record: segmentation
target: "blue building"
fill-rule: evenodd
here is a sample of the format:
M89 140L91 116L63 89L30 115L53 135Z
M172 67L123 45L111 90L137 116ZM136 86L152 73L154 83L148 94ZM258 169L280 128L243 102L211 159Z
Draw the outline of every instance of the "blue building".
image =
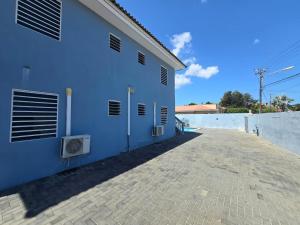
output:
M6 0L0 2L0 72L1 76L0 89L0 190L86 164L130 150L172 137L175 133L175 110L174 83L175 71L184 68L184 64L165 47L148 31L114 1L102 0ZM62 157L62 138L69 135L90 135L90 153L66 159ZM153 135L153 127L163 124L164 130L163 135Z

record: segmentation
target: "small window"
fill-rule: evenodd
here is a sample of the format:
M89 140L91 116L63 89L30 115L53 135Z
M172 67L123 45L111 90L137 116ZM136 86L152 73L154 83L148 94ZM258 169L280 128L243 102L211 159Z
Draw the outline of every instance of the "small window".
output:
M139 103L138 106L138 115L141 116L145 116L146 114L146 105L141 103Z
M161 107L161 125L166 125L167 124L168 116L168 108L166 107Z
M121 50L121 40L119 38L112 34L110 34L110 48L118 52L122 51Z
M57 137L58 101L58 95L54 94L37 92L22 90L15 90L15 88L12 92L12 102L11 125L11 142L24 141L53 137Z
M168 85L168 71L165 67L161 66L161 83L166 86Z
M21 25L43 34L60 41L61 31L61 25L62 3L60 0L39 0L41 1L35 0L17 0L17 9L16 22Z
M139 52L138 53L138 62L143 65L145 65L145 55L143 53Z
M116 116L120 115L120 103L119 101L109 100L109 116Z

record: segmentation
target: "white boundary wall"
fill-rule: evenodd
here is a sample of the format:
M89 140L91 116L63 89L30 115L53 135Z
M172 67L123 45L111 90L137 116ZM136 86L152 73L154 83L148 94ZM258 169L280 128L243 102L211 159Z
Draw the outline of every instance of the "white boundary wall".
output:
M243 131L254 134L258 134L262 137L269 140L273 143L289 150L295 153L300 154L300 112L285 112L283 113L276 113L254 114L243 113L239 114L177 114L176 116L180 119L188 123L189 123L190 127L207 128L234 129Z

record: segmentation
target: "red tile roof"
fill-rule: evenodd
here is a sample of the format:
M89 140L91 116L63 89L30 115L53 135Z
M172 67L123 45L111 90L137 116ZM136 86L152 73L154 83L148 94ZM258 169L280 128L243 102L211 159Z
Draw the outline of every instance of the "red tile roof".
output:
M203 113L212 112L218 112L218 106L215 104L206 104L202 105L192 105L180 106L176 106L176 113L190 113L205 112Z

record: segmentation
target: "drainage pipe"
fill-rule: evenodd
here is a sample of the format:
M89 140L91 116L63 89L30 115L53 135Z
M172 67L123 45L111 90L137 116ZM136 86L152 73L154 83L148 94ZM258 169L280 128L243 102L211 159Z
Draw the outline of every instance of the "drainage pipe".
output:
M153 105L153 116L154 114L153 119L153 124L155 128L156 125L156 104L158 103L154 102Z
M130 143L131 127L131 94L135 93L134 92L134 89L133 88L129 86L128 89L128 126L127 137L128 147L128 151L130 151Z
M70 136L71 134L71 111L72 95L72 90L71 88L67 88L66 91L67 98L66 115L66 136Z

